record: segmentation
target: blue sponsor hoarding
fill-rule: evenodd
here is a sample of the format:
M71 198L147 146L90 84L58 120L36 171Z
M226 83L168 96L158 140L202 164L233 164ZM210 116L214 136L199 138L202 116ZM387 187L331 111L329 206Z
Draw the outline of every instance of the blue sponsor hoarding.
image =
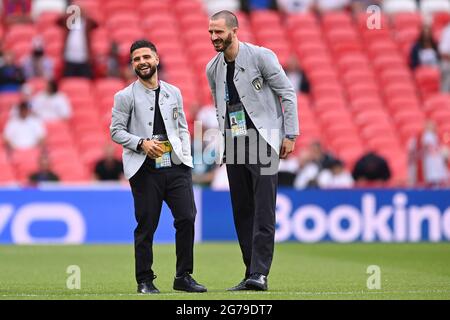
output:
M287 189L279 189L277 199L276 222L277 220L276 241L291 241L312 242L325 241L348 242L358 241L367 242L381 241L386 242L450 241L450 190L313 190L298 191ZM203 211L202 230L203 240L236 240L231 210L231 204L228 193L204 190L202 207Z
M312 190L298 191L280 188L277 199L277 222L276 241L290 241L313 242L323 241L350 242L358 241L367 242L381 241L388 242L450 241L450 190ZM66 189L30 189L24 190L0 189L0 243L18 243L22 244L39 243L132 243L135 224L132 197L129 188L110 189L92 188ZM233 221L230 197L228 192L218 192L205 189L195 189L195 195L198 213L196 223L196 241L235 241L236 237ZM155 237L155 242L174 242L173 218L165 205Z
M133 200L129 188L109 189L96 189L82 188L81 189L41 190L36 189L16 190L0 190L0 243L17 243L21 244L44 243L68 243L72 244L87 243L132 243L134 230L136 223L134 216ZM159 226L155 235L155 242L173 242L175 238L175 233L173 225L173 219L169 209L164 205L160 217Z

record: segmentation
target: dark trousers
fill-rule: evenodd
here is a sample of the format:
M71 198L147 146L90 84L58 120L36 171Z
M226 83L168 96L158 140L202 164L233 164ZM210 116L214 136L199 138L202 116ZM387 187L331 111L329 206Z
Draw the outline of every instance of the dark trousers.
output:
M130 183L134 200L135 215L137 226L134 232L135 252L136 281L139 283L152 280L154 275L152 268L153 260L153 253L152 249L153 239L159 220L163 201L165 201L170 209L174 218L174 226L176 230L176 276L193 272L193 259L194 227L196 211L193 192L191 169L184 165L175 166L156 170L148 157L137 173L130 179Z
M277 181L278 177L276 173L270 175L262 174L261 168L268 166L259 164L226 164L230 190L233 212L234 222L243 258L246 267L245 276L246 277L253 273L260 273L268 276L273 258L274 247L275 227L275 214L277 187ZM276 153L271 150L274 158ZM278 167L278 159L275 159L276 162Z
M90 63L77 63L67 62L66 60L64 67L64 71L63 73L64 77L83 77L92 79L93 77L92 67Z

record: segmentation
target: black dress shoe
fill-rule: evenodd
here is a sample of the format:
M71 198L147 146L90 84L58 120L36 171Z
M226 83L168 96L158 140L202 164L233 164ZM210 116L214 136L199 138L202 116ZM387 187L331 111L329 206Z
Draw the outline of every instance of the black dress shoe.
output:
M249 290L246 286L246 280L249 278L246 278L244 279L237 285L226 290L229 291L236 291Z
M182 276L178 277L175 277L173 287L174 290L176 290L188 292L196 292L200 293L203 292L207 292L207 288L200 284L199 284L192 278L190 274L187 273Z
M160 293L160 291L154 286L153 281L146 281L148 282L143 282L138 284L137 291L138 293L145 294L153 294Z
M264 291L268 290L268 283L267 278L265 275L258 273L254 273L246 280L245 285L245 286L251 290Z

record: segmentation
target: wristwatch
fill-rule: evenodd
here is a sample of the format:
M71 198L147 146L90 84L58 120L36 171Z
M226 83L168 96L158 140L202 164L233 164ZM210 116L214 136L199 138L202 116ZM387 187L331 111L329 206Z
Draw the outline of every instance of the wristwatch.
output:
M140 152L143 143L144 141L145 140L141 138L138 143L137 146L137 150L139 150Z
M290 140L295 141L297 137L297 135L285 135L285 138Z

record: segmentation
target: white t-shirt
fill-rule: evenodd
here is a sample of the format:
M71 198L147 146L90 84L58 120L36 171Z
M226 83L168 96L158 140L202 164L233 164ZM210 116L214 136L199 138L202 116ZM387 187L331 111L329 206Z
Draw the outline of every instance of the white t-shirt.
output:
M431 183L437 183L442 182L446 180L448 176L447 169L443 153L442 153L436 134L432 132L428 131L423 134L422 138L422 143L424 150L423 160L424 172L424 177L426 182Z
M354 185L354 181L352 177L349 173L344 171L339 174L335 175L331 172L331 170L326 169L321 171L318 177L318 184L320 188L350 188Z
M441 37L438 48L440 54L450 55L450 24L446 26L442 32ZM442 67L446 68L450 68L450 62L444 59L442 59Z
M291 13L297 13L308 12L313 4L315 0L277 0L277 4L280 9L286 12Z
M44 138L46 133L45 128L41 120L33 116L29 116L24 119L19 117L13 117L6 125L4 133L5 138L14 149L25 149L32 148L37 146L40 140Z
M450 24L446 26L442 32L441 37L439 44L439 52L442 54L450 54Z
M309 183L315 180L316 180L317 176L319 172L319 166L315 163L311 162L307 164L302 168L301 168L294 181L294 188L299 189L303 189L309 187Z
M51 95L47 94L46 92L42 92L33 99L31 104L33 112L41 119L44 121L49 121L66 119L71 116L71 107L69 102L66 96L62 93L58 93Z
M317 5L320 11L331 11L343 9L345 6L349 5L351 1L349 0L317 0Z
M75 28L69 31L66 42L65 57L66 61L74 63L86 63L88 60L88 52L86 30L86 24L83 18L80 22L80 28Z
M419 52L419 58L421 65L437 65L439 62L437 53L434 49L430 48L424 48L426 49L421 49Z

